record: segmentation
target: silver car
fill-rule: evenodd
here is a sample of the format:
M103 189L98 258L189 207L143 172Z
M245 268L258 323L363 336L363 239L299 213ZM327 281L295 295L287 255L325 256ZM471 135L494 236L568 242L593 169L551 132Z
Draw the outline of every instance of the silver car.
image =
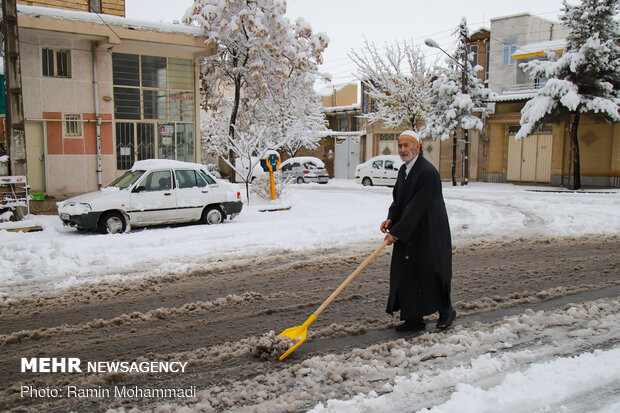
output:
M299 184L312 182L326 184L330 178L324 164L320 159L313 157L294 157L285 161L280 165L280 169L283 179L291 181Z

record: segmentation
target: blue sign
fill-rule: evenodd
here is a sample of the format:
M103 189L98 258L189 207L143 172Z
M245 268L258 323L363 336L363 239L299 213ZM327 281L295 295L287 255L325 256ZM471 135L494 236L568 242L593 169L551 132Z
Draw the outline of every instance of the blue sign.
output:
M281 161L279 155L275 154L269 154L266 159L262 159L260 160L261 166L265 172L272 172L277 171L280 165Z

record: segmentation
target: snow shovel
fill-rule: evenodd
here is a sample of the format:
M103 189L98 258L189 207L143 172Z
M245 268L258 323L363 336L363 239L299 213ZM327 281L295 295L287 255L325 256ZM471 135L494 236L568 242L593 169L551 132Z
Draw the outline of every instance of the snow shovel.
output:
M302 325L289 328L278 335L290 338L292 340L299 340L281 356L279 358L280 361L285 358L297 348L306 340L308 326L315 321L318 316L336 297L365 267L387 244L387 239L368 257L361 263L353 273L348 276L341 284L320 306Z

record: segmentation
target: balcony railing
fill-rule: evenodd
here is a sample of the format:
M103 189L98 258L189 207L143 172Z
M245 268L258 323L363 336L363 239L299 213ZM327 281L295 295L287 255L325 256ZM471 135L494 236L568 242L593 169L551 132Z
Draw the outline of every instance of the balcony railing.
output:
M534 91L543 87L546 82L545 80L538 80L540 81L525 83L510 85L503 86L500 93L505 94L526 93Z

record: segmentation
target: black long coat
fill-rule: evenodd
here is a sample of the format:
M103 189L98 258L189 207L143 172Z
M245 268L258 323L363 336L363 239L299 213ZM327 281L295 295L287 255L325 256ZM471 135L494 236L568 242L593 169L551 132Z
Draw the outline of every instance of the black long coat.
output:
M390 290L386 311L391 314L395 311L401 310L400 319L405 320L431 314L441 309L451 308L450 295L452 272L452 261L451 238L448 218L442 194L442 188L439 173L429 161L419 156L409 174L406 176L406 165L401 166L393 192L393 202L389 208L388 217L392 222L390 233L398 239L394 244L390 272Z

